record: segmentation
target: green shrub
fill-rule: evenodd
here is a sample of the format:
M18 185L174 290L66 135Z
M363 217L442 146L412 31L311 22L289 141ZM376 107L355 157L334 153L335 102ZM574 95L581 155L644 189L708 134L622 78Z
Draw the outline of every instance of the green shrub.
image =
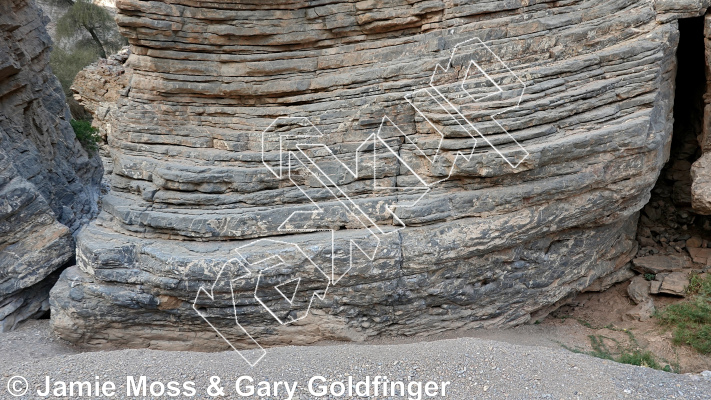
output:
M630 343L626 345L613 338L601 335L589 335L592 351L584 351L577 349L573 349L563 346L565 348L574 352L588 355L599 358L626 364L647 367L668 372L680 373L680 366L675 363L670 363L660 357L655 356L651 351L641 349L633 333L628 330L621 330L608 325L607 329L625 332L628 336ZM608 346L609 343L612 347Z
M634 346L623 347L617 340L600 335L589 335L593 351L587 354L600 358L615 361L620 363L647 367L655 369L663 369L652 352L646 350L642 350L637 347L638 345L636 340L631 332L626 331ZM605 338L614 342L619 353L617 356L613 355L613 351L605 344Z
M657 315L659 322L663 325L673 328L673 339L675 344L686 344L703 354L711 354L711 276L707 276L704 280L694 275L687 290L691 297L682 302L670 305Z
M100 143L101 139L97 129L91 125L91 122L86 120L71 120L70 123L74 131L77 138L84 148L91 153L98 149L98 143Z
M662 369L662 367L657 361L654 355L650 351L634 350L630 351L632 352L625 352L621 354L617 357L616 361L621 363L639 366L643 366L655 369Z
M711 275L704 279L701 278L701 275L695 274L690 277L690 282L687 288L687 294L699 294L703 296L711 297Z

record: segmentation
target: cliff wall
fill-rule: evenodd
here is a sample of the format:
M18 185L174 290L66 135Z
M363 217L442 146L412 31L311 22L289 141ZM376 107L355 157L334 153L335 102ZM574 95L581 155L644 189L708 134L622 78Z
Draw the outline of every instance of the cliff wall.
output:
M45 29L47 20L32 2L24 0L0 2L0 331L10 329L23 319L47 312L49 308L49 290L58 277L53 273L74 258L74 245L72 233L98 213L97 201L102 170L99 158L88 154L77 140L69 122L70 118L61 88L48 65L52 43Z
M234 344L250 346L252 336L264 345L308 343L323 339L362 340L379 334L416 335L458 328L514 325L534 320L600 278L620 270L635 255L637 211L643 207L668 155L671 137L678 18L703 15L709 2L632 0L581 1L278 1L274 2L178 0L173 2L118 0L117 21L131 45L127 88L121 92L107 133L113 168L110 194L104 198L102 215L78 236L78 266L66 270L52 294L53 328L65 339L97 347L109 345L179 349L213 349L228 346L213 331L212 326ZM278 288L297 281L291 299ZM309 306L312 316L300 320Z

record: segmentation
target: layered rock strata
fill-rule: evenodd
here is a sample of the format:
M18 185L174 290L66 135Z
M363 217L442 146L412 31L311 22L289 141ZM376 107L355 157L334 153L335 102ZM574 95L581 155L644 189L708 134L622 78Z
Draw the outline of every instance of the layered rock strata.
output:
M118 103L108 139L113 164L112 191L104 199L101 217L78 235L78 265L65 271L52 293L52 320L55 331L70 341L98 347L111 345L177 349L214 349L227 347L201 315L235 346L300 344L326 339L362 340L379 334L416 335L461 328L513 325L535 320L600 278L625 268L635 252L636 212L643 207L668 155L672 131L677 18L703 15L708 2L690 1L455 2L405 1L258 2L185 0L174 2L119 0L117 21L131 45L130 80ZM444 97L461 88L472 96L452 97L449 106L420 97L440 63ZM495 68L488 81L465 59L450 56L460 43L477 44L477 37L492 53L479 46L479 64ZM455 114L470 119L481 136L448 117ZM422 182L430 189L424 196L415 189ZM292 290L310 296L288 298ZM310 297L328 287L323 299ZM309 304L311 315L300 319Z
M49 290L58 277L53 272L73 259L74 253L73 232L97 214L98 186L102 170L98 157L90 157L77 140L69 122L70 117L62 91L48 64L52 43L45 30L46 18L31 1L15 0L0 3L0 331L11 329L22 320L49 311Z

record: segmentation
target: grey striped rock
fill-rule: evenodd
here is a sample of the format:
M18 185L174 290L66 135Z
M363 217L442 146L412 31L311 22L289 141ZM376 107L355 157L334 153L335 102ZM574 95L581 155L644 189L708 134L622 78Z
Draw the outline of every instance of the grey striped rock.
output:
M54 272L73 259L74 253L74 240L71 234L97 214L98 185L102 170L98 157L91 158L76 139L69 122L70 117L59 82L52 74L48 64L51 42L45 30L46 19L33 3L23 0L0 3L0 331L9 330L23 320L49 311L49 290L58 277Z
M426 1L336 1L321 3L293 0L278 4L240 1L208 2L189 0L174 2L119 0L117 20L132 49L126 67L131 78L116 107L107 138L113 163L110 193L103 199L100 217L78 235L78 265L65 271L51 295L53 329L66 340L93 347L119 346L179 349L215 349L227 346L193 308L193 303L231 343L249 345L234 318L263 345L311 343L323 339L362 340L378 335L426 335L451 329L514 325L534 320L601 278L624 267L636 252L636 221L667 157L671 136L678 18L704 14L708 1L585 1L569 3L456 1L444 4ZM325 152L311 154L338 186L376 225L393 227L398 219L407 226L394 235L384 235L372 260L361 257L312 309L309 317L291 324L278 325L254 295L265 269L254 265L246 277L241 266L230 262L240 247L258 246L251 255L273 254L292 259L282 278L313 263L330 266L330 233L281 230L284 220L313 211L312 198L325 210L309 228L334 229L336 262L348 262L348 241L368 238L314 176L295 171L293 181L277 178L264 163L275 167L281 159L277 139L263 147L261 136L278 116L307 117L324 135L320 140L342 159L352 163L363 141L379 129L385 115L413 140L407 141L392 128L382 133L400 158L390 157L379 173L354 177ZM430 124L403 97L428 85L436 64L447 62L455 45L473 38L480 38L526 85L520 106L496 117L530 155L514 168L481 138L471 159L450 167L456 153L472 148L473 140L433 104L421 103ZM502 96L491 102L456 104L478 123L484 136L505 155L521 151L488 117L493 111L516 106L516 96ZM412 207L397 207L394 218L384 206L415 196L396 189L413 185L415 173L429 182L447 178ZM283 247L259 239L283 240L305 249L306 259ZM442 128L441 163L429 162L441 142L432 125ZM230 288L220 272L224 266L237 283ZM388 189L374 196L371 182L378 180ZM217 281L212 299L197 294ZM465 76L464 64L453 64L456 77Z

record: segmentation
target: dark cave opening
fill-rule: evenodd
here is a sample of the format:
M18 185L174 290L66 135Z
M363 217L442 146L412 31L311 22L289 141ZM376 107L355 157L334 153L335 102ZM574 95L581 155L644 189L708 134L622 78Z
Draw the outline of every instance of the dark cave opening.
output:
M692 163L700 157L701 153L698 139L702 133L703 125L704 97L706 86L706 69L704 37L704 17L681 19L679 23L680 38L677 53L677 65L676 86L674 104L674 123L672 141L669 161L665 167L660 178L666 179L672 187L672 199L675 204L683 207L691 205L690 194L691 181L689 172Z
M647 205L643 209L639 220L637 239L641 247L637 256L660 254L677 254L686 255L688 245L699 247L711 247L711 218L695 213L691 206L691 164L701 156L699 141L703 130L704 96L706 89L706 68L704 34L704 16L679 20L680 37L677 52L677 68L674 107L674 120L672 140L669 159L662 170Z
M59 268L44 279L35 285L41 288L42 293L48 293L51 288L56 284L62 272L71 266L76 265L76 258L73 256ZM34 319L51 319L51 309L50 309L47 296L45 303L44 301L32 318Z

